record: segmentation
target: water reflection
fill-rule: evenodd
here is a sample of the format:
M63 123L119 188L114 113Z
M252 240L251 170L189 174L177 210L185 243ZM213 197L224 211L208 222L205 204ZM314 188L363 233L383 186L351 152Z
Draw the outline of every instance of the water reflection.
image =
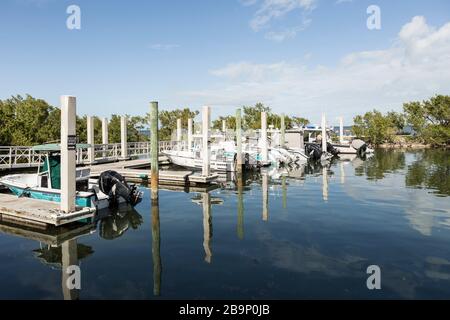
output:
M432 189L434 194L442 196L450 196L450 161L449 152L445 150L426 150L415 153L416 160L410 165L409 164L405 179L406 183L406 186L410 187Z
M237 198L238 196L237 203L238 201L237 208L237 235L240 240L244 240L244 195L243 176L242 172L241 172L237 174L237 184L236 182L237 190Z
M365 161L360 163L360 165L355 168L355 176L366 176L370 180L379 180L385 178L386 173L393 173L397 171L405 168L405 154L403 151L395 150L386 150L380 149L375 152L375 154Z
M102 213L102 215L97 217L97 220L99 224L99 228L100 236L104 239L108 240L112 240L121 237L130 227L135 230L141 226L143 222L143 217L132 207L124 207L126 206L120 208L113 211L107 210Z
M131 208L122 208L115 212L109 212L90 225L81 225L52 234L47 231L29 229L1 222L0 232L35 240L44 245L33 251L36 257L50 267L61 269L61 277L58 281L58 292L66 299L85 297L116 297L211 298L322 298L375 297L365 289L366 267L370 264L381 264L385 291L376 297L428 297L429 291L441 297L449 293L450 261L447 246L450 235L450 209L442 196L449 196L449 165L448 152L438 153L429 150L421 152L382 152L366 160L351 155L325 165L313 164L266 170L228 177L219 190L174 188L170 192L162 191L160 202L144 202L141 213ZM67 274L63 272L69 265L80 265L82 259L94 275L82 292L66 289ZM100 279L111 265L109 277L119 277L116 286L119 293L110 293L111 287ZM439 197L428 194L427 189L432 189ZM99 233L87 239L98 228ZM123 276L123 269L131 271Z
M263 170L261 174L262 178L262 203L263 201L262 208L262 220L266 222L268 221L269 212L268 209L268 189L269 191L268 184L268 174L267 172Z
M159 204L159 200L157 199L151 201L151 209L152 225L151 229L152 231L152 250L153 272L153 294L156 296L160 296L161 292L161 275L162 271L161 252L161 240L160 227Z

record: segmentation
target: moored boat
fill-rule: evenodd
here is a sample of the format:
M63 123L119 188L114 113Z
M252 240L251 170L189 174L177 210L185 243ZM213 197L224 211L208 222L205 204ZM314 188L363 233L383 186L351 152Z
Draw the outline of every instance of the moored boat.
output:
M37 173L14 174L5 176L0 179L0 184L4 185L14 194L19 197L27 197L44 201L61 202L61 169L60 146L56 144L33 147L34 151L43 153L43 161L42 165L38 167ZM75 204L80 207L88 207L100 210L122 202L126 202L135 205L141 201L142 197L142 192L138 191L136 187L128 185L125 180L121 176L114 172L108 171L103 173L98 180L90 179L90 168L76 168L76 195ZM80 148L84 146L77 145Z

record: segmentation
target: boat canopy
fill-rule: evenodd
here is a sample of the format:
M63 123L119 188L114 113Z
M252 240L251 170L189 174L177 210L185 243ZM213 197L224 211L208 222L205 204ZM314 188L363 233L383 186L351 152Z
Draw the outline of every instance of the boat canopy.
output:
M61 188L61 159L60 155L47 155L44 161L41 171L41 173L45 174L49 174L51 184L51 188L60 190Z
M59 144L43 144L45 145L40 145L32 147L33 152L34 151L43 152L57 152L61 150L61 145ZM92 146L89 144L76 144L76 149L84 149L89 148Z

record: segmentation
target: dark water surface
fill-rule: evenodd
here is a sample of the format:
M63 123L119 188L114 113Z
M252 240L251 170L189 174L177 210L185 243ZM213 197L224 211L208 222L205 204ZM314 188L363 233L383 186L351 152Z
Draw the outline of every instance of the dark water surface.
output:
M242 188L230 181L211 193L160 191L159 207L152 206L146 188L144 201L134 209L121 208L119 213L102 219L92 226L81 226L72 230L60 230L58 234L18 227L4 222L0 223L0 299L61 299L65 298L95 299L248 298L254 299L345 298L377 299L382 298L450 298L450 151L429 150L411 152L395 151L379 151L365 162L359 159L333 162L328 168L314 167L297 168L286 178L265 174L246 178ZM63 291L62 261L80 266L82 287L79 293ZM381 269L381 291L367 290L368 265L378 265Z

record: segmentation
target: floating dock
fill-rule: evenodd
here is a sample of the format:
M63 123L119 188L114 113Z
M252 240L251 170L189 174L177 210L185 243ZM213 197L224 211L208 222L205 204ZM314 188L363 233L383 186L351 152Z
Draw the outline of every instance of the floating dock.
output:
M82 220L94 218L95 209L91 208L79 208L73 213L65 214L60 209L60 203L39 200L28 198L18 198L17 196L6 194L0 194L0 220L5 221L27 223L34 225L40 225L44 227L48 225L60 226Z
M142 159L138 160L131 160L127 161L103 164L91 165L91 177L99 177L101 173L108 170L112 170L117 172L123 176L129 181L143 183L150 183L151 177L150 169L141 169L150 167L150 159ZM164 185L186 186L191 187L195 186L208 185L216 182L219 176L218 174L211 174L208 176L197 175L194 171L188 171L159 170L159 184Z

